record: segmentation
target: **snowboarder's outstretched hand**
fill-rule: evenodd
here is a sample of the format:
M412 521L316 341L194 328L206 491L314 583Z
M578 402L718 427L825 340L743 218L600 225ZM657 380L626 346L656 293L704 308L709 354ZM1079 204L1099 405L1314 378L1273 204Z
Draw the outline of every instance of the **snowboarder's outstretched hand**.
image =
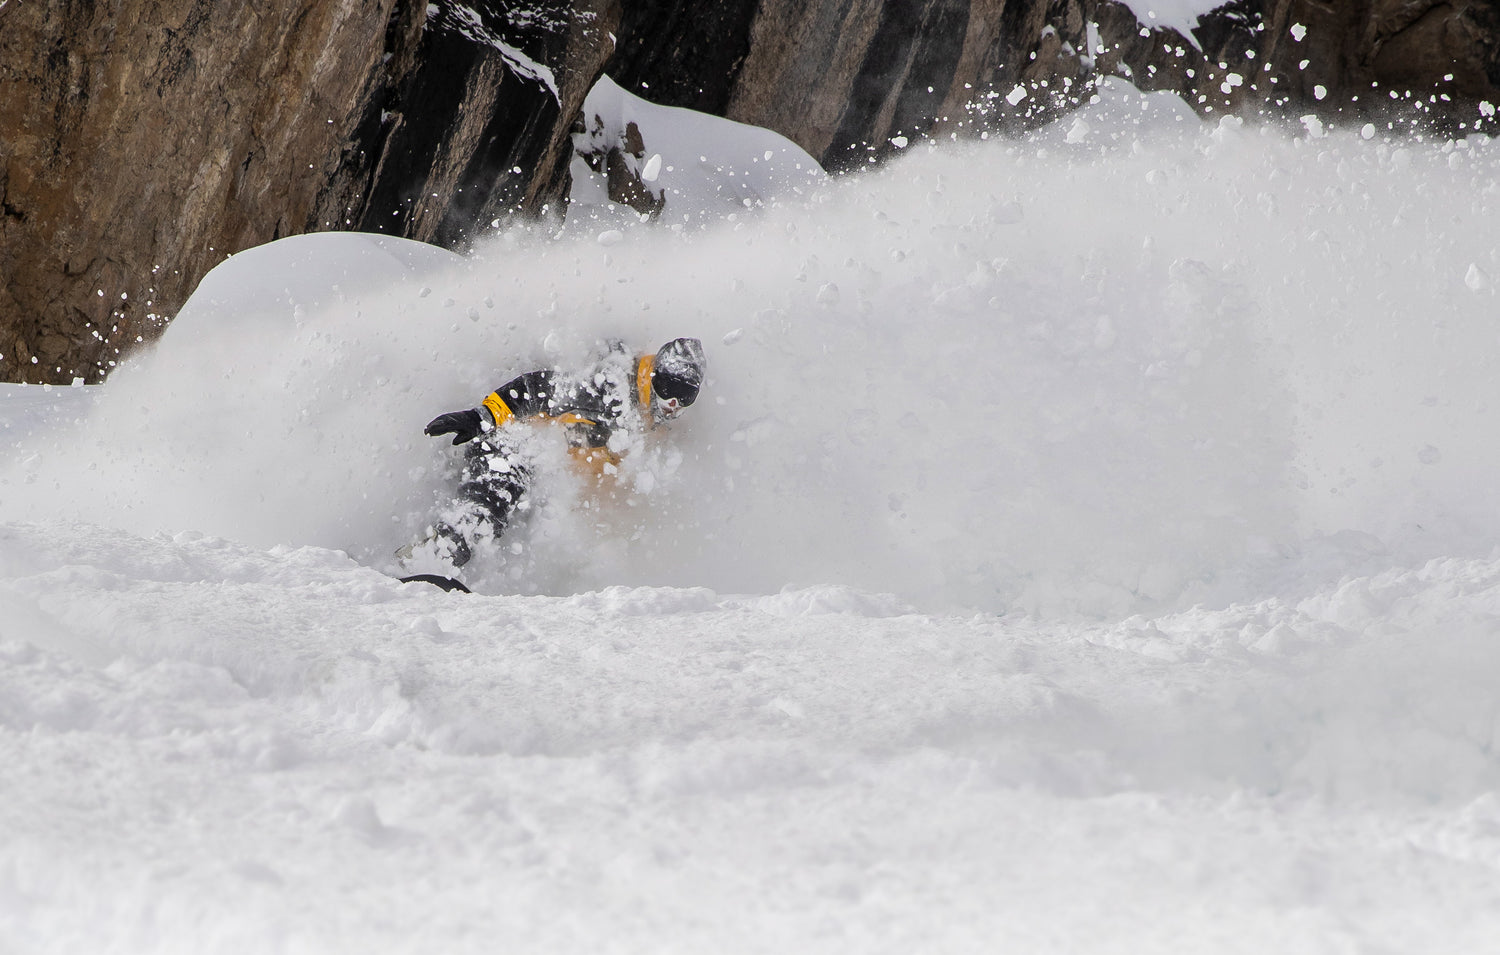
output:
M451 412L440 415L426 425L424 433L430 436L438 436L451 433L455 435L452 445L460 445L477 437L484 431L480 412L476 408L463 411Z

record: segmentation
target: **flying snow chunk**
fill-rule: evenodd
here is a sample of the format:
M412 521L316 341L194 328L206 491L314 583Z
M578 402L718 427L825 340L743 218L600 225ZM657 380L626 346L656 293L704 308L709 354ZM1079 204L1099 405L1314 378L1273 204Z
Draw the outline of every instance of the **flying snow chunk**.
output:
M898 149L905 149L909 143L907 136L897 136L890 139L890 143Z
M1316 100L1321 101L1327 96L1328 91L1326 87L1320 84L1314 86L1314 96Z
M624 240L624 235L621 230L613 229L602 231L598 236L597 240L600 245L607 247L617 245Z
M662 156L658 153L652 155L645 165L641 173L641 179L646 182L655 182L659 175L662 167Z
M1326 134L1324 126L1320 118L1313 114L1306 114L1299 118L1306 129L1309 137L1315 139L1324 137Z
M1376 133L1376 127L1371 123L1367 123L1362 127L1360 135L1363 139L1368 140L1372 139Z
M1296 42L1301 42L1307 34L1307 29L1304 25L1297 23L1290 28L1290 32Z
M1092 130L1089 124L1080 118L1074 120L1065 137L1065 141L1070 144L1074 144L1082 142L1087 139Z
M1017 105L1022 101L1027 98L1028 94L1023 87L1018 85L1005 97L1006 101L1013 107Z

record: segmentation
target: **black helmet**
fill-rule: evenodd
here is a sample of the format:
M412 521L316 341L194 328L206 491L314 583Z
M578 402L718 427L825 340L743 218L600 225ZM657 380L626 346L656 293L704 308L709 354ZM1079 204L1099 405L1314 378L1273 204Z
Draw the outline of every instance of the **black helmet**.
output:
M685 407L694 403L702 384L706 368L706 361L701 342L693 338L678 338L662 346L655 355L652 367L652 399L674 400L679 407Z

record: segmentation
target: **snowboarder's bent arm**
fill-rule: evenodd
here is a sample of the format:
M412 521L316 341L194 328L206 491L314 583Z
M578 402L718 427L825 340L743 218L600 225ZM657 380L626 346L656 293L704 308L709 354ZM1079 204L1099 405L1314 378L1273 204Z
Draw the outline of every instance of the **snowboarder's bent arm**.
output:
M517 377L489 394L477 408L445 413L432 420L423 431L430 436L454 434L453 444L463 444L514 419L549 415L557 406L558 399L554 392L554 373L550 371L534 371Z
M485 398L482 405L495 427L503 425L513 418L525 418L549 414L557 405L558 397L555 393L554 372L545 370L526 373L499 387Z

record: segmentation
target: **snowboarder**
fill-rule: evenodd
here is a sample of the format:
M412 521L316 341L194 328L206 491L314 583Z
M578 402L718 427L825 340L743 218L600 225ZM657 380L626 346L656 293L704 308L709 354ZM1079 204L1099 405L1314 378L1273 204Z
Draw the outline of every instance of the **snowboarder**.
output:
M603 356L581 376L571 377L558 370L539 370L520 375L491 392L478 407L439 415L423 429L428 436L453 435L453 445L467 444L461 480L454 503L419 541L396 552L404 567L460 568L469 562L479 539L500 537L531 486L534 472L519 444L524 424L547 422L563 427L573 464L597 476L615 473L629 437L649 431L677 417L696 400L704 379L706 359L699 339L678 337L652 354L632 356L622 341L610 341Z

